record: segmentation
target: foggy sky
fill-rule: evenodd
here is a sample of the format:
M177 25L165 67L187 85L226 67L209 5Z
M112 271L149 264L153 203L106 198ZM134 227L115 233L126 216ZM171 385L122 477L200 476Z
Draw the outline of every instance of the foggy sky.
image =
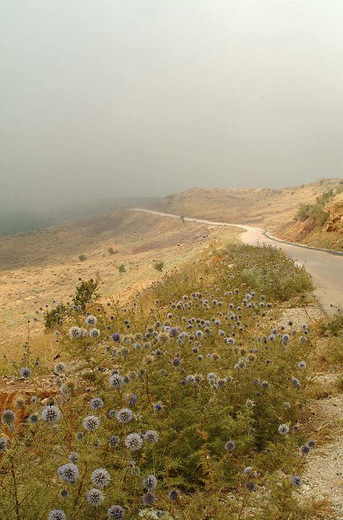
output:
M195 186L212 187L263 186L278 187L310 182L323 177L343 177L343 2L338 0L0 0L1 75L0 84L1 124L1 205L16 208L55 206L64 201L133 195L163 195Z

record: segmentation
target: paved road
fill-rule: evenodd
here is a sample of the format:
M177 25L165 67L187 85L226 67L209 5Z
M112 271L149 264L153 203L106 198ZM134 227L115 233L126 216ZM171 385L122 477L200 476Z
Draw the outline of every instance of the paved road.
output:
M185 217L185 221L191 221L213 226L230 226L242 228L246 231L242 234L242 242L253 245L265 243L271 244L280 247L288 253L294 260L303 265L312 276L315 286L315 293L323 307L324 310L330 311L330 303L343 308L343 256L330 253L324 250L320 250L309 248L305 246L300 246L281 241L265 235L265 231L261 228L243 224L242 225L211 221L202 219ZM171 214L150 210L135 208L134 211L139 211L172 218L180 219L180 215Z

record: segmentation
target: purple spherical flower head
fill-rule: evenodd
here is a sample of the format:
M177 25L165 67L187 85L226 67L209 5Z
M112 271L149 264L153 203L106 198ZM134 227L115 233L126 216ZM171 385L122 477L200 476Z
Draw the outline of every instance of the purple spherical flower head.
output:
M94 470L91 474L91 480L94 486L101 488L106 487L109 483L111 479L110 475L106 469L102 468L99 468Z
M3 425L8 426L12 425L14 423L16 416L14 412L10 409L5 409L7 410L3 410L2 415L1 421Z
M66 520L66 516L63 510L51 510L48 515L48 520Z
M171 490L168 494L168 496L169 500L174 501L178 500L180 493L178 490L174 489L175 490Z
M124 516L125 516L125 512L124 508L119 505L113 505L108 509L107 514L108 518L112 520L123 520Z
M31 371L29 367L23 367L22 369L21 367L20 373L23 378L28 379L30 377L31 373Z
M142 496L142 501L144 505L148 506L152 506L154 503L156 499L155 495L149 491Z
M235 445L234 441L230 440L227 443L226 441L225 447L226 451L230 452L234 451L235 447Z
M299 476L296 475L291 477L291 482L294 487L300 487L302 483L302 480L300 476Z
M104 501L105 498L103 493L100 489L94 488L90 490L87 493L86 497L88 502L91 506L96 507L100 506Z
M120 334L116 332L112 334L112 338L114 342L119 342L120 340Z
M159 438L159 434L154 430L149 430L145 432L144 436L144 440L149 443L152 444L154 444L158 442Z
M77 478L78 478L79 472L77 466L73 463L69 463L59 467L57 471L58 475L64 480L70 483L74 484Z

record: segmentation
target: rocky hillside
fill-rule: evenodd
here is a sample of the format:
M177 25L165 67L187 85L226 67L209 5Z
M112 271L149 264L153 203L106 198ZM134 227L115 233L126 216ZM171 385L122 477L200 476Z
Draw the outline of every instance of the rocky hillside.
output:
M325 248L343 251L343 193L338 190L333 190L326 193L313 204L301 205L294 219L279 228L278 233L279 236L288 240L306 244L317 247Z
M170 195L155 204L153 209L182 215L235 223L244 223L267 228L275 234L288 240L295 241L332 248L340 248L341 231L340 230L342 210L342 196L338 193L342 189L343 179L323 179L313 183L296 187L289 187L280 189L262 188L203 189L194 188L179 194ZM323 219L317 219L308 218L299 220L297 216L301 207L316 206L318 201L322 197L325 202L327 218ZM326 199L327 193L335 195Z

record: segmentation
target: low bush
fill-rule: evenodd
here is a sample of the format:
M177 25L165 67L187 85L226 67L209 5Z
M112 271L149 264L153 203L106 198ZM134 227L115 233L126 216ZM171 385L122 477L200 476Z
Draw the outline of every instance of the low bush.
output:
M18 423L15 418L16 410L6 410L2 416L3 431L0 435L0 518L23 520L67 520L160 518L185 520L214 519L301 520L314 517L297 503L295 492L301 488L301 468L313 445L302 433L299 424L308 396L308 382L312 371L309 356L312 349L311 331L305 323L299 330L290 323L280 326L275 324L278 303L312 287L308 275L278 250L267 247L238 246L227 250L211 251L192 265L165 275L163 279L124 305L111 302L101 306L77 290L82 305L74 305L71 313L54 322L63 358L52 367L58 392L43 402L35 396L25 410L26 421ZM28 366L23 377L34 378L34 366ZM92 284L92 297L96 289Z

